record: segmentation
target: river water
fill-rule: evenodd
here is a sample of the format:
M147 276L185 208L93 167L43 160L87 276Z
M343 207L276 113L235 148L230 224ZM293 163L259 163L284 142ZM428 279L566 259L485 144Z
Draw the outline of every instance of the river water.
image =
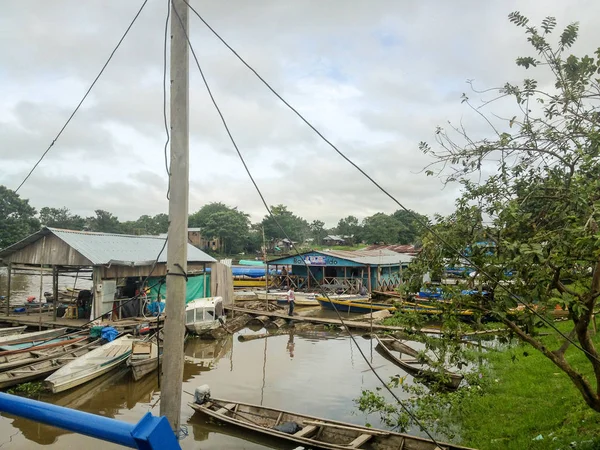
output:
M306 334L300 332L243 342L237 339L237 335L266 331L245 329L235 335L219 341L204 341L193 337L186 342L183 390L192 393L197 386L208 384L214 397L250 402L363 425L368 422L381 427L378 416L368 417L358 411L353 402L360 394L362 389L374 389L379 383L348 336L335 336L326 332ZM129 422L136 423L148 410L158 416L160 394L156 372L135 383L128 370L117 370L78 388L57 395L41 394L40 400ZM52 449L113 449L119 446L3 414L0 417L0 446L13 449L47 448ZM183 449L238 449L295 448L226 426L206 422L186 404L193 398L184 392L181 410L182 423L188 434L181 442ZM358 344L369 360L385 380L400 371L372 349L372 340L357 336Z

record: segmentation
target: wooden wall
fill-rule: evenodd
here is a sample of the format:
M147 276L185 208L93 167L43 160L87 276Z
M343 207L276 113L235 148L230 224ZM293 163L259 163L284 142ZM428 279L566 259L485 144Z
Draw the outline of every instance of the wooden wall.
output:
M82 266L91 266L91 262L56 236L50 234L45 236L25 247L4 258L3 261L7 263L9 262L22 264L41 265Z
M102 279L108 279L128 277L144 277L149 275L151 266L121 266L113 265L109 267L101 266ZM158 263L152 272L152 276L162 276L166 275L166 263ZM201 271L203 268L203 263L188 263L187 268L188 272Z
M233 305L233 278L231 268L221 263L218 262L207 265L211 270L211 296L222 296L224 305Z

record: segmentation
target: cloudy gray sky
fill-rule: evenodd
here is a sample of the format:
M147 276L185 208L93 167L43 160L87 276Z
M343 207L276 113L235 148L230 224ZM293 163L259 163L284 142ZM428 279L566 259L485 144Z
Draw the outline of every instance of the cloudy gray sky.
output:
M600 14L600 3L589 0L557 1L501 1L315 0L209 1L192 0L194 6L241 55L322 132L408 207L425 214L450 213L457 190L419 172L430 160L419 152L418 141L433 141L435 125L462 121L475 137L487 134L484 124L460 103L460 95L469 90L464 80L473 79L478 87L493 87L531 75L514 66L515 57L531 54L522 31L509 23L506 15L517 8L537 24L547 15L557 16L560 28L575 20L581 23L581 37L574 53L592 53L600 44L600 30L595 22ZM67 207L78 214L91 215L94 209L107 209L123 220L167 211L162 118L162 50L166 0L151 0L80 111L40 166L19 193L35 206ZM91 0L87 1L4 0L0 20L0 183L14 190L57 133L120 38L142 1ZM321 141L284 106L191 15L192 42L239 146L270 204L283 203L307 220L322 219L330 226L349 213L362 218L378 211L393 212L397 207ZM211 105L195 66L191 64L190 212L213 200L238 206L258 221L265 213Z

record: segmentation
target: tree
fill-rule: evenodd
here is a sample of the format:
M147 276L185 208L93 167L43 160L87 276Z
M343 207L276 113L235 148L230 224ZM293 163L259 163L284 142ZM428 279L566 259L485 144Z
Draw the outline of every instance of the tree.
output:
M325 229L325 223L319 220L314 220L310 225L310 231L315 244L320 245L327 234L327 232Z
M363 238L366 243L371 244L379 243L392 244L397 243L401 228L399 222L392 217L383 213L377 213L372 216L365 218L362 225L363 231Z
M219 237L221 248L221 253L228 254L239 253L243 251L248 239L249 231L249 215L239 211L235 207L228 210L216 212L210 215L202 229L202 233L206 236Z
M336 228L336 233L352 243L356 243L361 241L362 235L362 228L358 219L354 216L350 215L345 218L340 219Z
M421 223L427 223L428 219L427 217L411 210L407 211L403 210L398 210L391 215L398 222L400 229L396 242L400 244L414 244L418 243L418 240L424 229Z
M221 202L212 202L204 206L194 213L189 216L188 223L188 227L197 227L201 228L205 226L208 221L209 217L213 214L220 212L226 212L236 208L231 208Z
M527 18L517 12L509 14L510 21L523 29L534 51L534 56L517 57L516 64L530 71L546 71L555 81L549 85L528 77L521 85L507 84L498 89L487 90L485 94L514 101L514 112L502 120L479 107L475 108L465 94L462 102L480 114L491 128L489 138L477 139L469 136L462 126L448 131L438 128L436 133L439 150L421 142L421 149L435 159L427 174L443 176L447 182L458 181L464 186L455 213L446 218L438 218L433 230L455 249L470 257L479 270L480 276L494 294L494 301L484 304L473 302L472 307L494 314L521 339L540 352L567 375L589 407L600 413L600 356L590 337L590 326L600 292L600 113L597 108L600 97L600 48L591 56L578 57L567 53L578 37L578 24L570 24L560 33L556 46L549 42L557 22L551 16L542 21L541 28L531 26ZM573 330L569 335L584 352L588 367L576 367L564 356L572 344L564 337L555 349L545 347L532 332L521 329L511 315L518 303L525 303L524 319L528 321L536 318L532 311L542 315L558 306L567 309ZM430 232L423 237L423 250L414 268L442 270L447 256L460 260L456 252L441 248L440 240ZM491 173L495 168L498 172L477 184L473 180L483 172ZM495 250L483 250L474 244L479 241L487 242Z
M109 212L102 210L95 210L96 216L88 217L87 220L87 226L90 231L98 232L115 233L121 233L121 225L117 217Z
M40 211L40 221L43 226L74 230L83 230L87 221L82 217L78 215L72 215L67 207L57 208L43 207Z
M162 213L154 216L143 215L135 221L129 221L121 223L121 232L126 234L141 235L158 235L162 233L167 233L169 221L167 214Z
M276 221L270 215L266 215L261 223L265 231L265 235L268 240L284 239L286 233L292 241L301 242L309 235L310 227L307 221L294 214L283 205L271 206L271 211ZM285 234L282 232L277 223L283 228Z
M29 205L29 200L21 199L18 194L4 186L0 186L0 248L5 248L39 230L40 225L38 219L35 217L36 211L33 207Z

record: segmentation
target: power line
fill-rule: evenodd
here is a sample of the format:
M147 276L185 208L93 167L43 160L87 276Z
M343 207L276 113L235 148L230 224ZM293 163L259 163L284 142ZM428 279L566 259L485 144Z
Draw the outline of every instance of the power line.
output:
M35 170L52 148L62 134L86 99L100 77L112 59L114 55L134 24L147 3L148 0L145 0L130 23L124 33L111 53L109 57L102 67L100 71L76 107L58 133L51 143L38 160L14 192L17 193L24 184L30 177Z
M270 217L274 220L278 227L289 241L292 242L292 247L299 257L301 254L286 232L274 216L254 178L251 173L230 131L226 121L213 95L197 57L186 30L177 11L173 5L173 10L180 22L186 37L190 49L212 102L219 115L229 137L245 169ZM356 339L344 321L336 306L330 299L324 289L320 286L321 294L329 300L340 321L356 346L367 365L376 377L402 408L428 437L433 441L436 446L442 448L429 431L427 430L410 410L398 397L377 372L370 362L357 342ZM312 274L306 262L301 258L305 266L310 277ZM313 274L313 279L317 280Z
M168 145L170 141L170 133L167 115L167 57L168 35L168 27L170 16L170 12L171 0L167 0L167 13L165 21L163 53L163 81L162 85L163 89L163 115L166 138L164 146L164 155L168 186L166 197L169 199L170 195L170 170L168 158Z
M519 304L522 304L529 312L533 314L555 331L563 338L577 348L598 362L600 362L599 358L579 345L572 339L561 331L550 321L521 299L492 275L475 264L473 260L462 252L455 248L442 237L425 221L416 214L401 203L390 193L340 150L330 141L298 111L289 103L250 65L227 43L186 0L183 0L186 4L205 25L249 70L283 103L293 112L326 143L340 156L357 170L404 211L410 213L417 222L427 230L440 242L453 252L465 260L487 279L495 284L515 301Z

